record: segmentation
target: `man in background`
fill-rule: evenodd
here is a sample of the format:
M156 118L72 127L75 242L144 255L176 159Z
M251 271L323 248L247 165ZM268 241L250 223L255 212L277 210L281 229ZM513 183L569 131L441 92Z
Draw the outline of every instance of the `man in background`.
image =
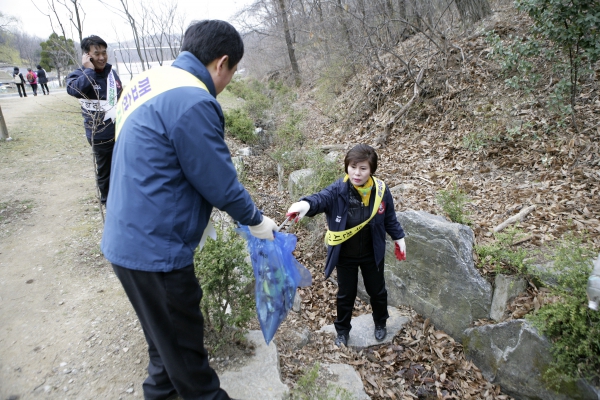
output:
M88 141L92 147L96 168L96 179L101 203L106 204L109 191L109 182L115 134L116 103L122 92L121 82L116 72L108 62L107 45L103 39L95 35L84 38L81 43L82 54L82 66L67 76L67 93L80 101L86 135Z
M202 291L194 272L193 257L214 207L226 212L237 221L248 226L253 236L272 240L277 226L273 220L263 216L239 181L224 138L224 116L216 97L232 79L244 50L242 38L232 25L224 21L207 20L194 23L186 30L180 54L170 67L153 68L133 78L123 93L117 108L118 115L110 193L101 248L123 286L137 314L148 344L149 359L148 376L143 385L144 397L148 400L166 399L179 395L184 399L229 400L215 372L209 365L207 352L204 346L204 322L200 307Z

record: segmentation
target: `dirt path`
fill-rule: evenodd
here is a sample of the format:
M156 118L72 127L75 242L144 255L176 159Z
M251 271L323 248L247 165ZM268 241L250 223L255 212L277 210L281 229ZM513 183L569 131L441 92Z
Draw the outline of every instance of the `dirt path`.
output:
M85 139L77 102L65 94L54 92L49 96L0 99L0 104L13 142L0 142L0 399L113 399L142 396L141 387L147 363L144 340L132 309L110 266L99 252L102 223L96 203L90 148Z

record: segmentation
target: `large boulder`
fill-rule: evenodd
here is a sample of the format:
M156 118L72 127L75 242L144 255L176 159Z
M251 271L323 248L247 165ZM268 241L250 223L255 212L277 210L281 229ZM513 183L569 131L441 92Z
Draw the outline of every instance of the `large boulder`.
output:
M472 256L474 236L472 230L464 225L449 222L445 218L419 211L398 212L397 217L406 233L407 260L399 262L394 255L394 243L390 240L386 245L385 272L389 306L409 305L418 313L430 319L437 328L445 331L457 340L461 340L465 330L475 320L489 317L492 295L492 287L476 270Z
M513 320L502 323L466 329L463 344L465 354L481 370L484 377L492 383L500 385L503 391L518 400L536 400L540 399L549 400L583 399L598 400L600 395L593 387L582 381L564 388L558 392L549 388L542 378L543 371L547 369L551 360L550 345L547 339L539 335L536 329L524 320Z
M303 169L294 171L289 175L288 190L290 197L293 201L297 201L302 195L311 194L307 193L307 189L311 184L315 178L315 174L314 170L310 169Z

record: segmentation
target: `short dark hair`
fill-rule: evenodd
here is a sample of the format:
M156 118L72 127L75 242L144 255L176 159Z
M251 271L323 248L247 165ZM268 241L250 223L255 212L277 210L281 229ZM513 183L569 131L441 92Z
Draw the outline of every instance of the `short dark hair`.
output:
M348 166L349 164L367 161L369 165L371 174L374 174L377 168L378 158L376 151L371 146L364 144L360 144L355 146L347 152L344 160L345 172L348 173Z
M38 69L42 69L41 65L37 65L36 68Z
M81 47L82 51L86 53L89 52L91 46L94 45L99 47L100 46L104 46L102 47L108 48L108 46L106 42L101 38L100 37L95 35L91 35L83 39L81 43Z
M226 55L229 57L228 62L228 68L230 69L237 65L243 56L244 52L243 40L238 32L232 25L225 21L217 20L204 20L193 22L187 29L184 35L181 51L189 51L205 66L209 64L216 59Z

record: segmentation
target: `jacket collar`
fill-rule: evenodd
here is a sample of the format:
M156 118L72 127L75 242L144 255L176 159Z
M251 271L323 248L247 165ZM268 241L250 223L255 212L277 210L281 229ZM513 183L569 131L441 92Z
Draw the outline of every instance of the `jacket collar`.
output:
M212 78L210 74L206 68L193 54L187 51L181 52L171 66L179 68L191 73L204 83L208 89L211 95L216 98L216 90Z

